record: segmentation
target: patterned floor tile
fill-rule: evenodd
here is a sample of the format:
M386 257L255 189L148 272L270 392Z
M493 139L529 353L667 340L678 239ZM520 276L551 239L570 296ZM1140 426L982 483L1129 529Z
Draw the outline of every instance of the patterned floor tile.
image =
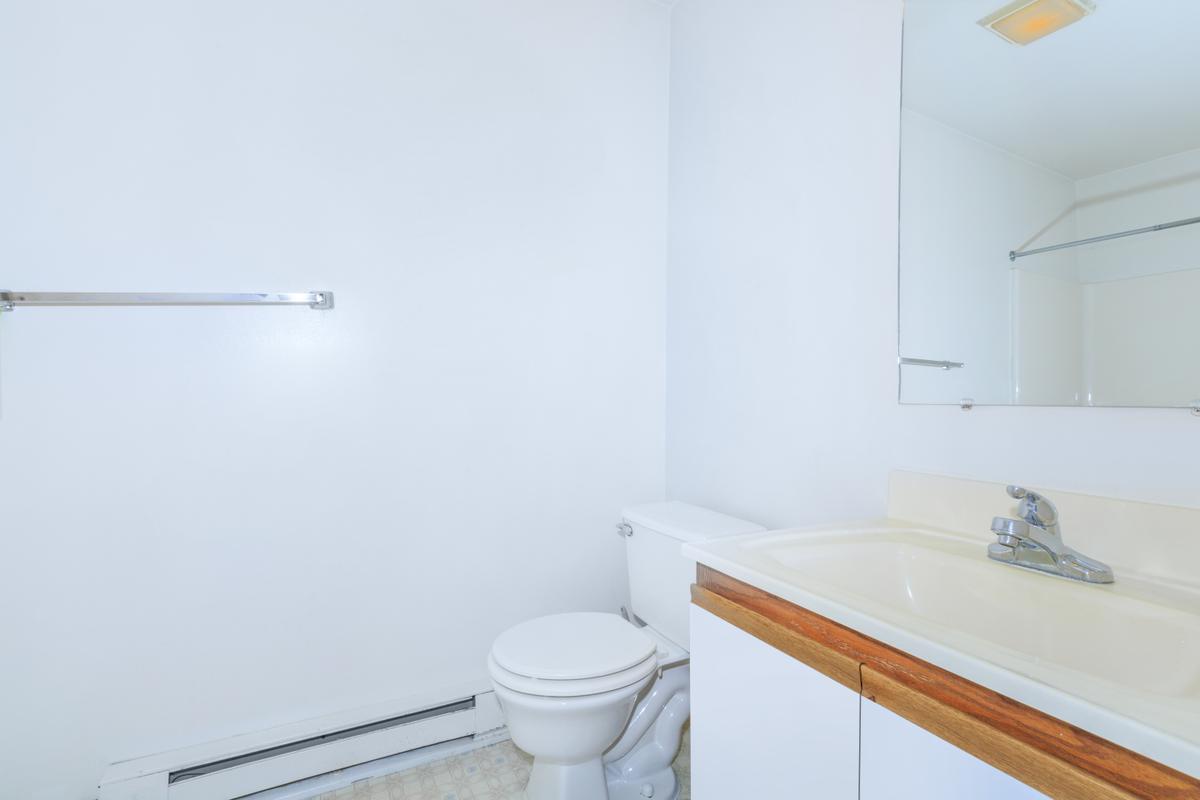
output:
M515 747L510 740L400 772L356 782L351 786L317 796L314 800L520 800L529 775L532 758ZM680 800L690 800L690 737L685 733L682 747L674 765L681 787Z

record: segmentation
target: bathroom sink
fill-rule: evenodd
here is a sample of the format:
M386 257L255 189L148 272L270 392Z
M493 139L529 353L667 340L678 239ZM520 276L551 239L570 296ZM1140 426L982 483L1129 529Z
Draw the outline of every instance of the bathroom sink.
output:
M684 551L698 561L907 652L1124 745L1177 764L1200 765L1200 592L1119 573L1115 584L1089 584L1001 564L986 558L986 540L892 523L758 534L710 542Z
M1170 606L1131 594L1032 573L1014 573L986 560L980 544L915 530L862 532L850 537L788 535L757 543L751 547L811 586L822 584L855 594L875 605L919 617L950 632L973 633L1018 655L1110 681L1117 685L1168 696L1200 696L1200 609ZM1144 657L1156 652L1173 656L1164 661Z

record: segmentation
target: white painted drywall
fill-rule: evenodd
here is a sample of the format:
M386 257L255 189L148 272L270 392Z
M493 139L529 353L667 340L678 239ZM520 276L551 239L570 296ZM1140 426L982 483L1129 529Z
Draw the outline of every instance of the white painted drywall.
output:
M671 95L671 251L668 278L668 493L768 525L860 515L864 508L882 507L886 486L886 454L896 396L896 258L899 2L786 3L738 0L680 0L673 13Z
M902 141L900 215L903 225L900 241L900 351L906 357L963 362L963 369L944 370L910 366L903 368L902 395L906 402L954 402L967 397L978 403L1010 403L1016 401L1017 356L1013 321L1019 313L1009 252L1074 239L1074 183L1069 179L907 108L901 115ZM1044 255L1035 268L1048 274L1074 276L1074 259L1069 252Z
M3 688L0 795L27 800L85 800L108 762L423 691L485 681L490 640L504 627L541 612L617 608L626 595L622 541L611 532L623 504L662 498L668 17L665 7L641 0L403 2L290 0L186 2L52 0L0 5L0 258L4 288L56 290L335 290L336 310L276 309L19 310L0 319L0 529L0 684Z
M739 0L681 0L674 11L672 45L671 258L668 297L668 494L773 526L883 514L888 469L900 467L1163 502L1200 505L1200 472L1193 457L1200 447L1200 423L1183 410L980 407L966 414L955 407L901 406L896 403L896 278L901 0L850 0L834 3L774 3Z

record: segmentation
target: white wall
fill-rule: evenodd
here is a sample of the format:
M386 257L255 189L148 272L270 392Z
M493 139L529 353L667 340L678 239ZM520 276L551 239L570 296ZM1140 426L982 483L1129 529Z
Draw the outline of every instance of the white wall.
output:
M404 2L291 0L181 2L52 0L0 3L0 250L5 288L56 290L335 290L339 307L329 313L299 309L19 310L0 319L0 504L1 796L25 800L90 798L107 762L441 687L486 686L485 653L499 630L531 615L570 609L615 609L625 598L623 547L611 530L623 504L662 497L668 17L664 7L642 0Z
M896 401L896 224L901 3L897 0L779 3L762 0L681 0L674 13L672 47L671 259L668 298L668 493L773 526L883 513L887 470L898 467L1200 506L1200 476L1193 457L1200 445L1200 424L1184 410L986 407L965 413L954 407L899 406Z
M901 114L902 157L901 162L900 313L901 353L908 357L964 362L964 368L946 371L910 366L903 368L902 391L905 402L956 402L965 397L980 403L1011 403L1018 399L1013 392L1019 367L1013 331L1017 305L1009 251L1075 239L1074 210L1075 188L1072 180L907 108ZM1039 259L1038 271L1073 276L1074 262L1070 254L1050 254Z
M899 51L899 6L874 2L768 2L764 0L682 0L673 11L671 93L671 250L668 280L668 494L768 525L860 513L865 504L881 506L886 484L879 451L887 447L890 411L896 400L896 145L898 112L897 74L881 68L877 59Z

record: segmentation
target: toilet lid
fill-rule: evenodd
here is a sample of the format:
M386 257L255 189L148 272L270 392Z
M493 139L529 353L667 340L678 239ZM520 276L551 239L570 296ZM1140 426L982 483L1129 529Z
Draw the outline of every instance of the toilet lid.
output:
M637 687L652 676L658 666L657 654L630 668L601 677L569 680L543 679L519 675L500 667L493 656L489 656L488 663L489 674L498 693L502 687L517 693L546 698L565 698L597 695L626 690L631 687Z
M501 634L493 644L492 657L501 668L518 675L547 680L577 680L610 675L636 666L655 653L656 646L653 640L633 625L615 614L591 612L581 612L540 617L517 625Z

